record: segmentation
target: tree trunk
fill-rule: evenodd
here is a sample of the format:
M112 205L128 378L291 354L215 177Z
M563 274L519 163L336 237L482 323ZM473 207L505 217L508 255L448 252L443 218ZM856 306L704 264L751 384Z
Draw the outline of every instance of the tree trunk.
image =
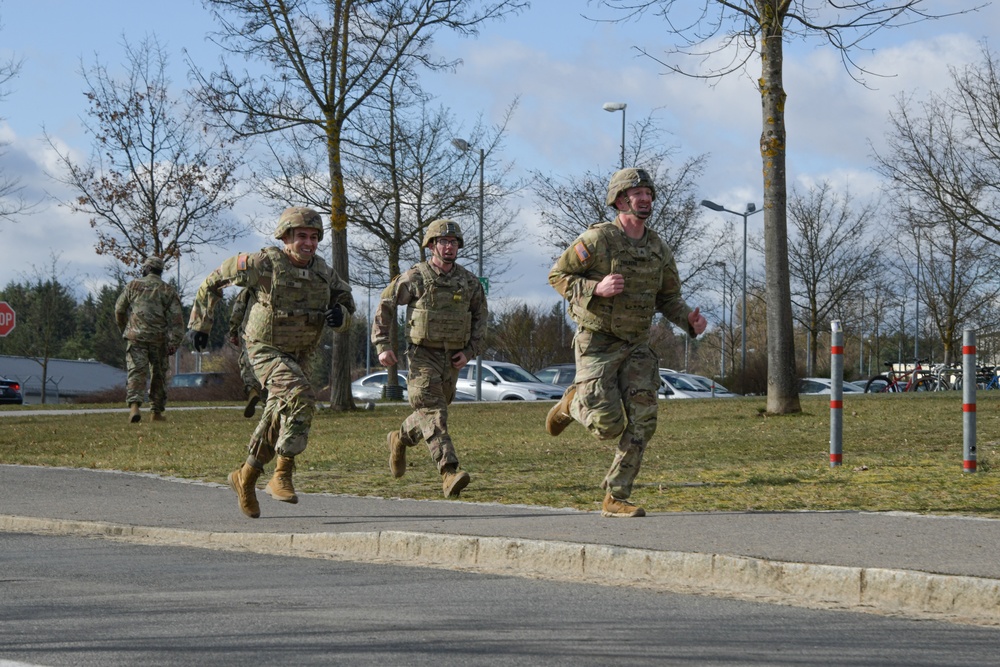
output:
M344 281L350 281L347 235L346 197L343 182L343 176L340 159L340 129L333 119L328 119L328 154L331 188L331 243L332 267ZM341 334L334 332L332 341L330 383L330 408L334 410L352 410L356 408L350 389L351 349L351 339L349 331Z
M788 414L802 411L797 390L787 242L786 134L784 116L785 95L782 78L783 56L782 31L782 16L762 16L762 40L761 44L762 72L760 83L763 118L760 146L763 166L766 288L768 369L767 411L772 414Z

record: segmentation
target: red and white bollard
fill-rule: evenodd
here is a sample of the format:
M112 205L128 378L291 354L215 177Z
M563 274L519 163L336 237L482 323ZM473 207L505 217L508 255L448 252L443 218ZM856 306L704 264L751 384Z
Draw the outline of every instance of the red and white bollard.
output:
M977 356L975 332L971 329L965 329L963 333L963 406L963 471L973 473L977 470L976 434L976 398Z
M840 320L833 320L831 324L831 384L830 407L830 467L840 466L842 462L843 408L843 333Z

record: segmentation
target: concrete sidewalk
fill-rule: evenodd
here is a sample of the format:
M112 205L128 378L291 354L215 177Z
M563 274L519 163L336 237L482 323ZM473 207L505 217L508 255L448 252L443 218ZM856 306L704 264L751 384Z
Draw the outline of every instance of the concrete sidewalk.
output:
M86 535L153 543L446 568L724 596L818 608L847 609L1000 627L1000 520L854 512L735 513L657 513L641 519L605 519L597 512L450 501L420 501L302 493L299 505L280 504L258 490L263 516L255 520L243 516L229 487L128 473L0 465L0 531Z

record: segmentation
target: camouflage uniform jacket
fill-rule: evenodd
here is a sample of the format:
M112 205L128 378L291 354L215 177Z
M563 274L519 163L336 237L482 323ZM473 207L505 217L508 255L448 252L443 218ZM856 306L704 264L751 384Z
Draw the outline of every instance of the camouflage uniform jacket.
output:
M573 319L583 328L616 336L631 343L647 339L653 315L658 311L693 337L694 333L687 318L691 310L680 294L681 284L672 251L653 230L647 228L643 237L638 240L628 239L617 219L612 222L599 223L591 226L559 257L549 274L549 283L569 302ZM617 272L625 277L625 292L613 297L599 297L594 294L595 287L605 276Z
M177 348L183 340L184 330L183 311L178 295L174 287L163 281L160 276L151 273L129 283L116 301L115 308L116 323L124 338L134 342L154 343L165 342L169 348Z
M252 303L244 332L247 343L260 342L290 353L310 351L317 345L326 321L324 312L335 304L341 304L346 311L343 324L336 331L348 329L355 307L350 287L320 257L314 257L306 268L295 267L281 248L269 247L255 253L242 254L229 258L206 278L199 288L189 321L189 328L207 333L211 331L214 310L226 286L233 285L251 289L248 297Z
M383 291L374 317L371 338L378 354L393 348L390 331L392 323L396 317L396 306L407 305L407 321L411 330L415 311L435 310L468 318L469 325L466 333L461 334L462 341L440 343L421 341L424 346L462 351L469 360L482 352L488 316L487 301L481 284L476 276L458 264L454 264L450 271L442 272L430 262L421 262L395 278ZM409 331L410 344L418 344Z

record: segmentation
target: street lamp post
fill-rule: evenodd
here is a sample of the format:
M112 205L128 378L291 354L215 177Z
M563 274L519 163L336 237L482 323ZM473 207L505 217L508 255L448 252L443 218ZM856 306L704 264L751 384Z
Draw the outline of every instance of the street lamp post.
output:
M625 165L625 111L627 104L623 102L609 102L602 105L602 108L606 111L611 112L622 111L622 126L621 149L621 168L624 169Z
M483 276L483 244L484 222L484 148L479 148L479 191L478 214L478 240L477 244L478 260L478 277L482 282ZM476 368L476 401L482 401L482 356L481 352L477 355ZM451 143L461 151L466 152L473 148L465 139L454 138Z
M718 267L722 268L723 274L722 309L722 324L720 337L721 345L720 375L724 381L726 376L725 371L725 340L726 334L725 330L726 320L726 294L728 287L728 275L726 263L720 261L715 263Z
M747 320L747 292L746 288L747 272L747 218L755 213L759 212L754 203L748 203L744 212L733 211L709 200L702 200L699 204L716 212L726 212L741 216L743 220L742 292L741 347L741 390L746 393L746 356L747 346L746 342Z

